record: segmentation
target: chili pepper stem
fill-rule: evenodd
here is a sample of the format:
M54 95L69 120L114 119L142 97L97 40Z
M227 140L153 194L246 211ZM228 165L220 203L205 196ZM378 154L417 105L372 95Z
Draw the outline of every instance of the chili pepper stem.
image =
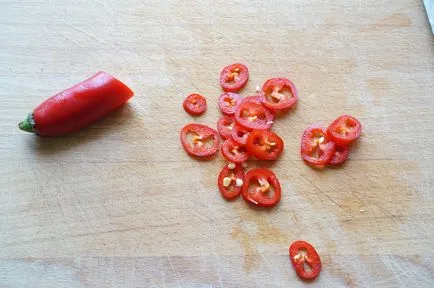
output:
M18 124L18 126L20 130L32 133L36 132L35 131L34 126L34 122L33 118L32 113L29 113L26 119Z

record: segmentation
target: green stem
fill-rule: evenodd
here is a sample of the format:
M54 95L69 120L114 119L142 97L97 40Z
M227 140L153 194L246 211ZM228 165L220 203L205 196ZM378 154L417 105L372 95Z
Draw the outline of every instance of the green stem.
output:
M20 130L32 133L35 133L34 125L33 114L31 113L29 113L26 119L20 123L19 122L18 126Z

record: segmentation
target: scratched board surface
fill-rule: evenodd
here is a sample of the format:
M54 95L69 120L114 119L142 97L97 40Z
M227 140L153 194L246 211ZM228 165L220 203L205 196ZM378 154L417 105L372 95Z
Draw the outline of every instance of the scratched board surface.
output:
M351 1L234 1L224 4L218 1L21 1L0 0L0 287L367 287L432 287L434 280L434 218L433 214L434 154L431 141L434 135L434 55L433 40L422 2L417 0ZM269 210L253 209L241 199L231 202L224 201L216 188L216 178L224 162L221 156L209 162L198 162L187 156L180 145L179 132L185 123L196 122L214 126L218 118L217 100L221 91L217 80L222 67L237 61L247 64L252 75L241 95L253 95L256 87L272 76L290 77L298 87L300 100L297 108L278 120L273 128L285 141L285 152L279 161L269 164L250 162L249 167L265 165L273 169L281 181L283 196L279 206ZM127 106L78 133L54 139L41 138L18 131L16 125L33 108L47 97L88 77L99 70L111 73L129 85L137 93ZM344 167L317 171L305 166L299 155L300 135L309 124L330 122L342 113L352 114L363 122L363 133ZM287 250L291 241L305 239L317 248L323 263L322 273L313 285L300 282L290 264ZM194 118L184 113L181 104L185 96L197 91L207 97L209 108L203 116Z

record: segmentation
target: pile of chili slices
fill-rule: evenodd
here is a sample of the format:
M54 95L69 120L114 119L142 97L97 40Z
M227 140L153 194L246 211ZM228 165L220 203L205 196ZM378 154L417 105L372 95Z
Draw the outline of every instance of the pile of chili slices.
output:
M247 66L239 63L235 63L224 68L220 76L220 84L225 92L219 97L218 104L223 116L217 121L217 131L204 125L198 124L188 124L181 130L181 141L184 148L188 153L196 157L209 157L214 155L218 150L220 144L219 136L224 140L220 148L222 156L231 163L224 166L218 177L218 187L223 197L227 199L234 199L241 194L246 201L255 205L266 207L274 206L281 200L281 188L278 178L269 168L257 168L244 172L245 162L253 157L259 160L277 160L284 150L284 142L277 134L271 131L276 113L282 113L290 109L297 101L298 97L296 87L288 78L272 78L265 82L262 88L257 89L258 94L254 96L243 97L236 93L244 87L248 81L249 73ZM207 106L206 99L200 94L191 94L184 101L183 106L186 111L193 115L198 115L206 111Z
M315 168L322 168L327 165L331 165L333 166L343 164L348 159L350 146L360 135L362 127L360 122L355 118L349 115L342 115L332 122L327 129L318 124L314 124L307 127L303 134L301 142L301 156L305 162Z
M258 94L254 96L242 97L236 93L246 85L249 75L248 69L244 64L236 63L223 68L220 77L220 84L225 92L219 97L218 104L223 116L217 121L217 131L207 126L199 124L188 124L181 129L181 142L184 148L190 155L201 158L214 156L219 149L220 137L224 140L220 148L222 155L229 163L224 166L218 177L218 187L223 197L229 200L235 199L241 194L246 201L257 206L268 207L276 205L281 199L281 188L278 178L269 168L252 168L245 173L246 161L253 157L259 160L277 160L284 150L284 141L271 130L276 115L286 112L294 106L298 99L297 88L288 78L273 78L266 81L261 88L256 89ZM310 126L304 131L301 141L301 157L308 164L315 168L322 168L328 165L338 165L343 163L347 160L349 153L349 146L361 134L361 124L357 119L349 115L342 115L332 122L330 126L326 129L316 124ZM321 260L314 247L307 242L299 240L292 243L289 248L289 255L297 275L304 280L312 280L319 275L321 268ZM191 94L184 101L183 106L185 111L193 115L199 115L205 112L207 105L206 99L201 94Z

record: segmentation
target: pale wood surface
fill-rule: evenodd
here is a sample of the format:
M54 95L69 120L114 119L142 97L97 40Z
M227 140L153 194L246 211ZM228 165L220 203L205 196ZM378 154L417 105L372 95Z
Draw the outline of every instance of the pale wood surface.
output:
M298 280L289 262L287 249L292 240L305 239L316 247L323 260L323 271L313 287L432 287L434 280L434 221L433 216L434 154L432 144L434 133L434 59L433 38L421 0L258 1L232 2L214 1L19 1L0 0L0 287L310 287ZM275 131L285 139L286 147L282 160L270 165L282 182L283 196L280 206L270 210L252 209L240 199L232 203L223 200L216 187L216 177L223 164L221 157L209 162L194 161L181 149L178 133L184 124L194 121L214 126L219 115L216 106L219 93L218 76L222 67L237 60L249 65L251 78L242 95L253 94L256 86L275 75L292 78L301 92L298 108L275 123ZM56 139L44 139L20 132L15 125L45 98L91 75L100 70L111 73L130 85L136 95L125 108L79 133ZM298 156L300 136L306 125L316 122L328 123L342 113L352 114L363 121L364 132L345 167L318 172L307 167ZM204 117L192 118L181 109L182 99L191 92L199 92L207 96L209 108Z

